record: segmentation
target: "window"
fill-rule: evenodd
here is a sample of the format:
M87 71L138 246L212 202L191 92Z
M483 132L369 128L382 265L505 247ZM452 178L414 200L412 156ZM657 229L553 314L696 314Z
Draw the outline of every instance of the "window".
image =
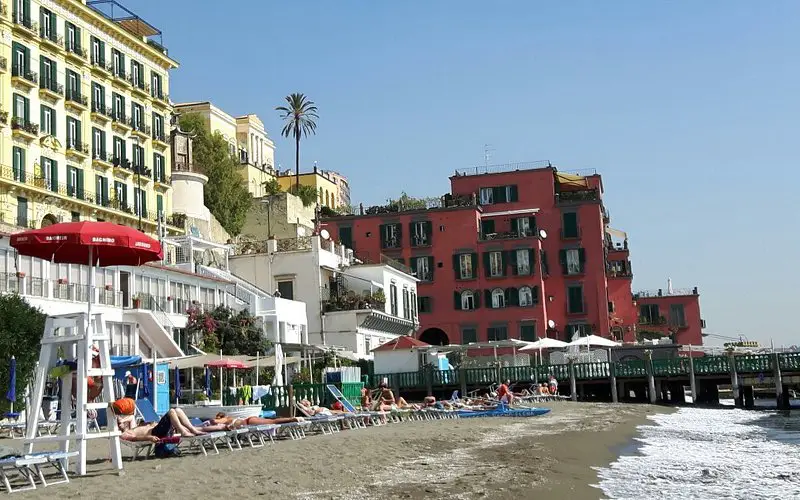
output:
M390 310L392 315L397 316L398 314L398 301L397 286L394 284L390 284Z
M418 279L422 281L432 281L433 277L433 257L416 257L412 259L412 267L415 272Z
M615 306L613 301L608 301L608 312L610 313L614 313L615 311Z
M117 164L121 163L122 161L126 159L126 143L122 138L118 137L113 137L113 149L114 163Z
M42 156L40 165L41 171L41 178L43 183L43 187L52 191L58 192L58 167L56 161L46 157Z
M43 56L40 56L40 88L49 90L58 93L57 72L57 64L53 61Z
M81 89L81 82L79 74L71 70L67 69L66 72L66 96L67 100L71 100L77 102L82 102Z
M97 38L96 37L92 37L90 42L91 46L91 60L92 64L99 66L105 67L105 43Z
M386 224L381 226L381 238L382 248L400 248L400 242L401 224Z
M164 140L164 120L163 116L154 113L152 116L153 124L152 123L153 129L153 137L159 140Z
M106 159L106 138L105 131L101 129L97 128L92 128L92 148L93 158L99 158Z
M577 212L567 212L562 214L562 238L579 238L579 230Z
M410 294L410 307L412 311L412 319L414 319L418 317L418 309L417 311L418 306L417 297L416 293L412 291Z
M495 341L508 340L507 326L492 326L487 329L487 340L490 342Z
M424 297L419 295L418 300L418 309L419 313L428 313L432 312L432 298L426 296Z
M134 167L144 167L144 148L140 146L134 144L132 148L132 154L133 152L132 158Z
M583 274L585 270L585 251L582 247L577 249L568 249L559 251L563 274L570 275L574 275Z
M30 52L28 48L17 42L12 42L12 76L21 76L26 78L30 72Z
M280 297L289 300L294 300L293 287L293 281L289 280L285 281L278 281L277 285L277 289L280 295Z
M118 50L112 48L112 57L113 73L117 76L125 77L125 59L123 54Z
M493 277L499 277L504 275L504 271L503 252L499 251L495 251L491 252L488 252L486 259L487 259L487 272L488 276Z
M536 334L535 323L520 323L520 340L532 342L537 340Z
M339 227L338 231L340 243L347 248L353 248L352 227Z
M84 174L83 170L73 166L68 166L67 171L67 195L73 197L80 199L84 199Z
M19 122L23 124L29 124L29 107L30 103L29 99L25 97L18 94L14 94L13 98L14 102L13 113L13 117Z
M71 212L71 222L80 222L81 218L81 216L79 212Z
M488 205L494 203L493 198L493 192L492 188L480 188L479 195L481 205Z
M465 290L460 293L460 310L473 310L477 308L476 300L476 296L472 290Z
M125 117L125 101L124 97L118 94L114 93L112 95L112 118L117 121L124 121Z
M107 206L109 205L108 180L105 176L96 175L96 192L95 201L98 205Z
M522 217L514 220L513 225L513 231L517 233L517 235L522 236L530 236L534 234L535 229L535 223L532 223L532 217Z
M45 105L40 105L41 117L41 130L44 135L55 136L56 134L56 127L55 110Z
M474 266L476 258L476 254L463 253L465 254L459 254L454 256L458 279L472 279L476 277Z
M671 304L669 312L669 325L675 327L685 327L686 325L684 308L684 304Z
M431 245L432 227L432 223L428 221L423 221L421 222L414 222L411 224L412 238L412 246L426 246Z
M21 197L17 197L17 226L28 227L28 199Z
M407 319L411 319L410 300L410 295L408 289L404 287L403 292L403 317Z
M136 61L131 60L131 83L135 86L139 88L144 88L143 73L143 68L142 64Z
M76 119L68 116L66 122L67 120L67 147L71 149L75 149L79 150L82 148L81 139L81 123Z
M48 39L52 41L57 41L57 19L55 14L47 9L40 7L39 11L40 13L40 33L41 37Z
M512 270L513 274L518 275L528 275L532 274L532 267L531 263L533 250L528 249L519 249L510 251Z
M102 85L92 81L92 112L105 113L105 91Z
M160 218L163 216L164 212L164 204L163 195L157 193L156 198L156 202L157 214Z
M152 97L158 98L162 97L161 75L151 71L151 93Z
M117 208L121 209L126 211L129 210L128 205L128 187L126 183L118 181L114 181L114 190L115 200L117 204Z
M518 295L519 301L518 299L519 306L525 307L534 305L533 294L532 290L529 286L524 286L519 288Z
M651 324L655 325L660 323L660 313L658 304L644 304L640 305L639 312L639 323L644 324Z
M505 293L503 289L498 288L491 290L491 307L497 309L506 307Z
M576 340L580 337L588 336L592 334L591 325L580 323L576 324L568 324L566 330L567 334L567 338L569 341Z
M477 329L473 327L465 327L461 329L462 340L462 344L477 343Z
M157 182L165 182L166 178L164 164L164 159L163 155L154 152L153 157L153 169L154 177Z
M81 44L80 29L75 25L69 22L65 22L65 48L70 52L79 54L81 51Z
M26 166L25 157L26 151L18 146L14 146L12 150L13 172L13 177L15 181L24 183L26 180Z
M496 233L495 226L495 221L492 219L481 219L481 233L484 238L491 239L486 237L489 235L493 235Z
M568 313L573 314L578 314L585 313L585 308L583 296L583 289L582 285L572 285L567 288L568 309Z
M134 188L134 214L136 215L147 216L147 203L146 192L142 189L138 188Z
M134 129L139 130L143 130L143 114L144 114L142 106L138 103L133 102L131 103L132 119L132 125Z
M544 277L550 276L549 275L549 266L547 258L547 254L545 250L540 250L540 258L541 272Z

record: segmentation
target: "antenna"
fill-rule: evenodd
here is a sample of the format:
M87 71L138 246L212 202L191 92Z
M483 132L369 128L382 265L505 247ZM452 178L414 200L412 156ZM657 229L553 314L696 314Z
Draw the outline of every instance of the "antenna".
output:
M490 144L485 144L484 147L484 161L485 167L489 167L489 160L491 156L491 152L495 151L494 150L491 146Z

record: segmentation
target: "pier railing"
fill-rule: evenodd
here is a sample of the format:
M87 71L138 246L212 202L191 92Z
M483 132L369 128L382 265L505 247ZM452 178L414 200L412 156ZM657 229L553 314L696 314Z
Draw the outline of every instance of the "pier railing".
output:
M370 383L374 386L386 379L390 387L411 390L423 390L428 387L434 388L468 386L486 386L507 380L522 384L546 382L551 375L560 380L570 379L570 367L574 368L574 376L577 381L607 380L613 376L619 379L644 378L651 374L660 378L678 378L688 376L693 368L696 376L728 376L733 368L739 375L773 374L776 361L781 372L800 372L800 352L791 353L707 356L690 359L685 357L667 359L637 360L564 364L543 364L530 366L462 368L458 370L435 370L386 374L373 374Z

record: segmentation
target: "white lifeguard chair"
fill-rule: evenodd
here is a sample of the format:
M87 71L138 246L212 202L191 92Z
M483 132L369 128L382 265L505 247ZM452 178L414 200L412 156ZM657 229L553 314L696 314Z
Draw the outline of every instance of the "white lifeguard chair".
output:
M72 400L73 372L62 375L60 424L58 434L49 436L37 436L37 418L28 418L25 438L26 452L31 453L35 444L55 442L61 443L61 451L69 452L69 441L76 441L78 455L75 471L78 475L86 475L87 451L87 440L92 439L108 439L111 459L116 469L122 469L120 433L114 424L114 414L108 406L114 399L113 371L110 359L111 341L101 314L74 313L47 317L36 373L35 383L28 415L40 415L46 381L58 358L58 348L62 347L65 355L77 357L76 419L72 420ZM99 411L105 409L107 417L107 430L102 432L88 432L87 411L92 409ZM102 377L103 384L102 393L103 402L88 402L88 392L87 377ZM99 352L100 368L92 368L92 349L95 344Z

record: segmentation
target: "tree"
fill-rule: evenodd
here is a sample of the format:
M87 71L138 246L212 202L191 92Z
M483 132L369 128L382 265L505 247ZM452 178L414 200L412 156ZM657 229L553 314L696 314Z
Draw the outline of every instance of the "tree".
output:
M210 133L202 117L197 114L181 115L179 123L182 130L192 133L193 162L209 180L204 189L204 204L216 218L227 232L234 236L240 234L248 211L252 203L252 197L243 178L238 171L238 161L231 153L226 139L218 132Z
M217 353L221 350L223 355L250 355L255 356L258 352L265 353L270 349L271 343L265 338L256 318L246 310L237 312L227 306L219 306L211 311L202 311L199 307L193 306L188 309L187 331L189 338L194 340L204 352Z
M304 207L308 207L316 203L318 198L318 193L313 186L303 185L299 185L295 184L290 188L289 192L294 195L299 197L304 206Z
M433 206L438 206L441 202L440 198L435 197L417 198L408 195L404 190L397 199L389 199L389 205L395 205L403 209L424 209Z
M13 355L16 359L16 389L17 399L14 409L21 408L26 385L30 383L34 375L35 366L38 360L41 342L45 324L46 316L42 311L30 305L18 295L14 294L0 295L0 386L4 392L8 389L10 376L9 369L10 360ZM0 407L4 412L8 410L9 402L3 396L0 400Z
M266 195L269 196L273 196L278 194L283 191L277 179L273 177L273 178L263 183L263 187Z
M318 119L317 108L314 102L307 99L305 95L301 93L294 93L284 97L288 105L276 107L276 111L282 112L281 117L286 123L281 133L283 137L295 139L296 151L296 179L295 186L300 189L299 170L299 150L301 137L306 137L310 134L315 134L316 130L316 119Z

